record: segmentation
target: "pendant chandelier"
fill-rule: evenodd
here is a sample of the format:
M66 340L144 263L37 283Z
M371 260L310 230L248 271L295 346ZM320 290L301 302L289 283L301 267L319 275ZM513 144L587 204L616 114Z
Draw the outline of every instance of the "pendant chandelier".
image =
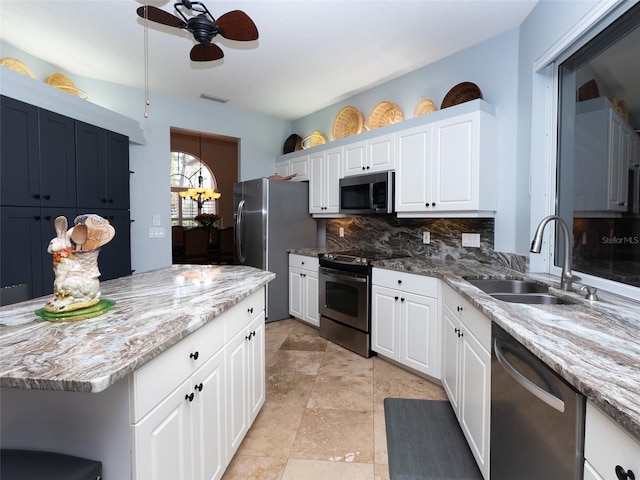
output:
M198 211L202 209L203 204L207 201L221 198L221 193L217 192L213 189L205 188L203 186L202 167L200 167L198 178L198 187L194 188L195 187L190 188L185 191L179 192L180 197L185 198L190 198L197 203Z

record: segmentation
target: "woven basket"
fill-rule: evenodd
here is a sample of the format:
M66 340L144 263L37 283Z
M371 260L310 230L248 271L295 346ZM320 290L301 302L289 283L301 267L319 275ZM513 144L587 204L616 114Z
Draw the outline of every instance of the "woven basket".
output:
M61 73L53 73L44 80L45 83L56 88L71 94L85 99L89 98L87 93L81 90L76 87L72 80L65 75Z
M333 133L333 139L336 140L360 133L364 130L365 119L361 112L356 108L352 106L347 106L339 111L334 121L332 133Z
M366 128L370 130L402 121L404 117L403 113L399 106L392 102L386 101L382 101L373 109L366 122Z
M437 110L436 106L431 99L427 98L422 98L418 104L414 112L414 117L418 117L426 114L431 113Z
M477 99L483 99L482 92L476 84L469 82L462 82L451 89L445 96L441 105L441 109L447 108L456 105Z
M34 79L34 76L28 68L22 62L17 59L10 57L5 57L0 60L0 65L6 67Z
M316 129L314 132L304 138L301 143L303 149L309 148L327 143L328 140L326 136Z

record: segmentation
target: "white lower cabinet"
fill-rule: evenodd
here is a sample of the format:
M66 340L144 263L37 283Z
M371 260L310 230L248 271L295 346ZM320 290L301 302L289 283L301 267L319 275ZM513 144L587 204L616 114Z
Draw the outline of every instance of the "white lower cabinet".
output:
M311 257L294 254L289 254L289 313L290 315L314 326L319 327L318 290L319 287L318 280L319 263L317 257Z
M442 318L443 324L442 363L442 383L475 459L485 479L489 479L490 441L491 336L491 321L444 283L442 289Z
M420 372L440 379L440 323L438 309L438 279L389 270L374 268L372 276L372 350L379 354Z
M184 339L137 371L131 376L131 425L133 444L133 479L138 480L212 480L221 478L229 462L264 402L265 390L264 325L265 320L264 293L261 289L245 299L219 317Z
M636 479L640 479L640 443L620 427L609 417L591 403L587 402L585 425L585 449L584 480L617 480L622 477L615 474L618 467L631 480L630 471Z

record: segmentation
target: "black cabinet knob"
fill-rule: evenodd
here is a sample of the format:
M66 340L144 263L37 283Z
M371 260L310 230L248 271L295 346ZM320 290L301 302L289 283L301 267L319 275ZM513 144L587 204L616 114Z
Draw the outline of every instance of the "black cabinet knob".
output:
M36 215L35 217L34 215L34 220L38 221L41 220L41 216L40 215Z
M194 394L193 392L187 395L185 395L185 400L189 400L187 401L192 402L194 398Z
M402 298L400 299L402 303L403 302L405 301L405 298Z
M396 301L400 298L397 296L394 297L395 301Z
M398 284L402 284L402 280L398 280L397 282Z
M459 312L463 311L463 307L458 306L457 309L458 313Z
M362 170L365 170L365 168L366 167L362 166Z
M31 196L35 199L40 199L41 197L39 194L35 194Z
M619 480L635 480L635 476L632 470L627 470L626 473L624 469L621 465L616 465L615 470L616 475Z
M50 200L51 198L51 196L47 194L45 194L43 198L47 200Z
M200 392L203 390L203 383L201 383L199 384L194 387L195 389L196 390Z
M190 358L194 359L192 360L197 360L199 356L199 352L197 351L194 352L190 354Z
M366 168L367 170L371 168L369 167L368 165Z

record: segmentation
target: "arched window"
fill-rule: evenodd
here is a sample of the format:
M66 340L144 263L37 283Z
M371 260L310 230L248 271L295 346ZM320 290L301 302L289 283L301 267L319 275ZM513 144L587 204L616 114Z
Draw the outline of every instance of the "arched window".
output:
M198 177L202 177L202 187L217 190L217 183L215 177L209 168L197 157L188 153L175 151L171 153L171 173L170 177L171 191L171 215L172 225L181 225L188 227L197 225L194 218L198 213L198 204L194 199L180 197L179 193L188 189L200 186ZM217 213L217 200L214 199L203 202L202 206L201 213Z

